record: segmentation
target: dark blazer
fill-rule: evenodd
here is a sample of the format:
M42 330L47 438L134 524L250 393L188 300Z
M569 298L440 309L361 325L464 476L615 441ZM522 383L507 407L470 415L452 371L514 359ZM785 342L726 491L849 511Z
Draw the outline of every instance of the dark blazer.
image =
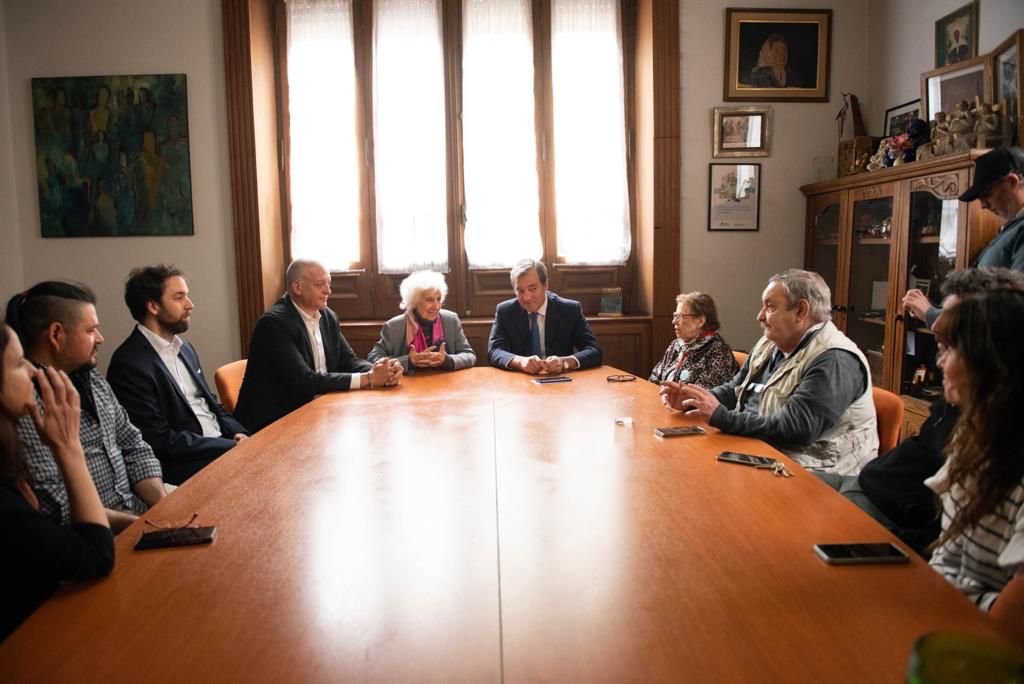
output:
M175 380L152 345L137 328L113 354L107 374L107 379L119 401L128 413L133 424L141 430L143 438L153 449L162 466L166 483L179 484L235 445L233 436L238 433L248 434L248 430L228 413L211 392L203 374L197 353L189 342L183 340L179 355L206 401L209 409L216 416L223 437L204 437L198 421Z
M312 400L316 395L350 389L351 374L370 371L372 364L357 357L341 333L338 317L328 308L322 309L319 325L325 353L327 373L318 373L304 322L286 293L260 317L251 337L248 361L235 412L238 419L255 432Z
M545 351L547 355L565 356L572 355L577 358L581 369L599 366L602 362L602 352L589 324L583 315L580 303L574 300L564 299L549 291L547 295L548 301L545 322ZM514 356L530 356L530 331L528 314L515 298L498 304L488 343L488 357L491 365L505 369Z

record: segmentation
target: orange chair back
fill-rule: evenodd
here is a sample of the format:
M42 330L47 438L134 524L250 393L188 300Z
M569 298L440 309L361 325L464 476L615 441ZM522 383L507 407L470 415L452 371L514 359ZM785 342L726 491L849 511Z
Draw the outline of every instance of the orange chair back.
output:
M749 355L747 352L739 351L734 350L732 353L737 363L742 367Z
M898 444L904 413L904 404L898 395L877 387L873 387L872 392L874 405L876 410L877 427L879 438L879 454L886 454Z
M218 368L215 374L215 382L221 403L228 412L233 412L235 408L248 361L244 359L226 364Z

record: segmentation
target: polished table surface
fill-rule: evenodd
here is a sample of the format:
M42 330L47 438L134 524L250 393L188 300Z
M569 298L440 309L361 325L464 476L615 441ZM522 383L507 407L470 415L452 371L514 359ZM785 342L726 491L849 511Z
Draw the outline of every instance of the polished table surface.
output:
M839 495L787 459L793 478L714 460L723 449L782 457L761 441L718 434L661 440L653 428L693 422L660 406L656 387L645 381L609 383L605 367L572 374L570 383L537 386L528 376L485 368L410 376L397 388L326 395L277 422L220 458L144 516L156 523L183 523L198 511L198 524L218 526L217 539L210 546L135 552L132 547L145 528L141 520L117 537L117 566L109 579L66 590L45 604L0 647L0 681L166 680L409 681L677 681L682 680L901 681L914 638L931 630L952 629L994 634L992 623L918 557L906 566L828 567L812 552L813 543L894 540L892 536ZM636 417L632 428L615 424L612 399L634 396Z

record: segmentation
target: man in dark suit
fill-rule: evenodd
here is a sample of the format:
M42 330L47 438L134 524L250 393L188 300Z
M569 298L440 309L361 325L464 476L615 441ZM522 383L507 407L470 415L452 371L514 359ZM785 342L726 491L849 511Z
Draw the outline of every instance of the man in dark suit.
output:
M385 357L372 364L357 357L341 333L337 316L326 304L332 288L330 274L321 263L297 259L288 268L286 274L287 292L261 316L252 334L248 361L235 412L239 419L252 430L259 430L324 393L354 389L369 389L398 384L402 375L401 363Z
M114 353L106 376L117 397L161 462L165 481L177 486L246 437L249 431L226 411L209 389L197 353L191 344L178 336L189 328L193 305L183 273L176 268L159 265L133 269L126 282L125 301L137 325L129 336Z
M490 363L495 367L519 370L528 374L559 373L602 365L602 352L578 301L562 298L548 291L546 266L541 262L527 258L517 263L509 274L517 297L498 304L489 340L488 355Z

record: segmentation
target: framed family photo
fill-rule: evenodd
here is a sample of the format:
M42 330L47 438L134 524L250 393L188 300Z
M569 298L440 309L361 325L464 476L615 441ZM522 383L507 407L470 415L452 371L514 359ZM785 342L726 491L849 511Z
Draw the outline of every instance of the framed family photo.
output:
M828 101L830 48L832 9L814 10L726 8L726 65L723 97L725 101L796 101L819 102Z
M1006 143L1020 145L1024 140L1024 123L1021 119L1021 113L1024 109L1024 100L1021 88L1022 73L1020 57L1024 49L1024 29L1019 29L992 52L993 99L998 103L1006 103L1010 122L1013 132L1013 139Z
M959 63L976 56L978 48L978 2L975 0L947 15L938 20L935 24L935 67L938 68L946 65Z
M709 165L708 231L759 231L760 179L760 164L713 163Z
M890 137L902 134L906 132L908 124L916 118L921 118L921 100L917 99L886 110L883 126L883 137Z
M771 131L771 114L772 110L770 106L739 106L735 107L715 107L713 111L713 158L719 158L768 156Z

